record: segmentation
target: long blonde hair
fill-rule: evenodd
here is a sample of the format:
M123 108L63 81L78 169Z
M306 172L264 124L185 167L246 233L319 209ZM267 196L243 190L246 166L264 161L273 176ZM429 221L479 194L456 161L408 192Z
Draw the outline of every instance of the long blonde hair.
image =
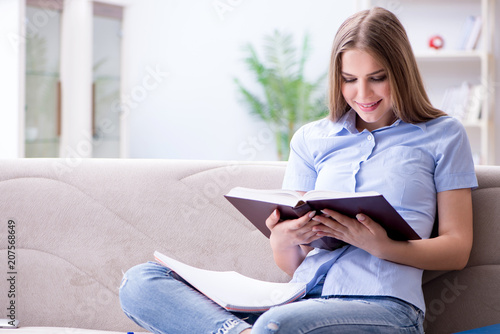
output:
M447 115L432 106L425 90L411 46L404 28L395 15L386 9L376 7L369 10L365 10L357 13L348 18L340 27L333 42L329 73L329 87L328 102L331 120L336 121L350 109L342 94L342 79L341 75L342 65L342 54L348 50L357 49L368 53L383 66L387 73L390 86L393 111L397 117L408 123L417 123Z

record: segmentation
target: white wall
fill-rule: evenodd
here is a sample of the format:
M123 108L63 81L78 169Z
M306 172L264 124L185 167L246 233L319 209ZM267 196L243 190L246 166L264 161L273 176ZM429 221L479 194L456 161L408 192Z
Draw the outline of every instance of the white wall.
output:
M124 77L122 92L129 100L125 107L127 141L124 155L133 158L167 158L253 160L272 160L276 158L274 144L269 140L266 126L248 114L247 110L239 103L233 77L238 77L246 84L258 90L241 59L244 55L239 48L246 43L261 45L263 35L277 28L294 33L298 45L305 30L311 34L313 50L312 59L307 68L310 78L314 78L327 69L331 43L339 24L355 10L355 1L257 0L103 0L107 2L127 5L125 16L133 29L124 29L124 62L129 72ZM12 37L17 33L23 36L19 22L21 15L20 0L1 0L0 6L0 58L2 105L0 112L0 157L22 157L23 115L22 109L24 93L18 85L25 59L12 48ZM500 127L500 65L496 65L495 85L496 105L495 129ZM378 0L384 2L399 15L403 17L413 1ZM495 135L496 163L500 165L500 135ZM233 9L219 14L213 5L222 3ZM496 38L495 44L496 63L500 61L500 39ZM500 27L500 0L496 0L496 26Z
M125 17L134 31L125 29L124 50L127 64L132 64L128 87L121 93L130 97L126 110L130 139L128 156L134 158L224 159L233 160L276 160L275 145L269 138L269 132L264 124L252 117L239 101L233 78L238 77L248 86L258 88L243 63L242 45L249 43L260 46L264 35L278 29L293 33L296 38L296 44L300 45L304 31L309 31L314 52L306 69L311 80L327 70L330 50L334 35L341 22L355 10L353 1L326 1L254 0L188 1L146 0L129 7ZM226 4L228 11L219 11L213 6L218 3ZM150 72L157 72L157 81Z
M15 158L22 157L24 153L24 147L22 138L24 138L24 93L23 85L24 77L24 32L20 18L24 17L24 7L19 0L2 0L0 3L0 71L1 75L0 86L0 93L2 105L0 112L0 158Z

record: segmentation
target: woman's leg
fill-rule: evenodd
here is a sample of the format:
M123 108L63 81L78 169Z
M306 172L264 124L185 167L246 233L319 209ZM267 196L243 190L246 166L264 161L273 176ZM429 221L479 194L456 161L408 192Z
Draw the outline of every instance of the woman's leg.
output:
M251 326L231 313L225 310L191 287L181 278L168 268L153 262L149 262L134 267L127 271L124 276L120 288L120 300L122 308L126 315L142 327L154 333L160 334L185 333L214 333L218 334L233 333L238 333Z
M423 312L406 303L392 297L365 297L359 298L349 297L347 298L324 298L308 299L273 308L263 314L255 323L252 330L252 334L291 333L303 334L308 333L314 334L349 333L423 333Z

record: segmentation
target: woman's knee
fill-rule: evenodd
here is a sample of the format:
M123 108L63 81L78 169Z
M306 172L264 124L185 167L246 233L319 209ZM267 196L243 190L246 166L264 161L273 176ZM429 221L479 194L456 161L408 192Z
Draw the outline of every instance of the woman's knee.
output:
M283 325L287 326L290 320L289 318L294 316L286 312L283 312L282 307L275 307L262 314L257 320L253 326L252 333L264 333L268 334L275 333L286 333L287 331L283 327Z
M126 271L124 275L120 286L120 290L128 285L128 282L144 282L150 279L153 275L161 274L161 270L156 263L148 262L147 263L143 263L135 266Z
M135 266L126 271L122 278L122 280L119 289L119 296L122 307L136 304L148 290L148 285L153 279L161 277L166 277L166 273L169 269L153 262L147 262Z

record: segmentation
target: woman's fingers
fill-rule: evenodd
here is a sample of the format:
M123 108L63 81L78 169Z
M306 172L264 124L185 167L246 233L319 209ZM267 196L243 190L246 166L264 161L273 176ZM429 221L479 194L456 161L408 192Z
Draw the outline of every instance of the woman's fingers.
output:
M314 210L296 219L280 221L279 218L279 213L274 213L266 220L266 224L271 231L271 237L274 243L277 245L285 246L305 244L319 238L316 234L316 232L312 230L313 226L319 224L311 219L315 216Z
M309 230L308 226L315 215L315 211L312 211L295 220L290 224L290 228L299 232L305 230Z
M298 219L285 221L280 221L280 215L279 210L276 209L266 220L266 226L271 230L279 223L286 223L290 230L300 230L306 226L311 220L315 215L314 211L309 212Z
M314 228L314 229L318 231L320 230L324 232L328 232L330 230L335 230L339 232L346 231L348 227L346 224L345 220L341 219L338 215L336 220L334 217L329 214L326 214L322 215L318 215L313 218L313 220L320 224L321 224Z
M278 209L275 209L267 219L266 221L266 225L270 231L271 230L272 230L276 225L279 221L280 217L280 213Z

